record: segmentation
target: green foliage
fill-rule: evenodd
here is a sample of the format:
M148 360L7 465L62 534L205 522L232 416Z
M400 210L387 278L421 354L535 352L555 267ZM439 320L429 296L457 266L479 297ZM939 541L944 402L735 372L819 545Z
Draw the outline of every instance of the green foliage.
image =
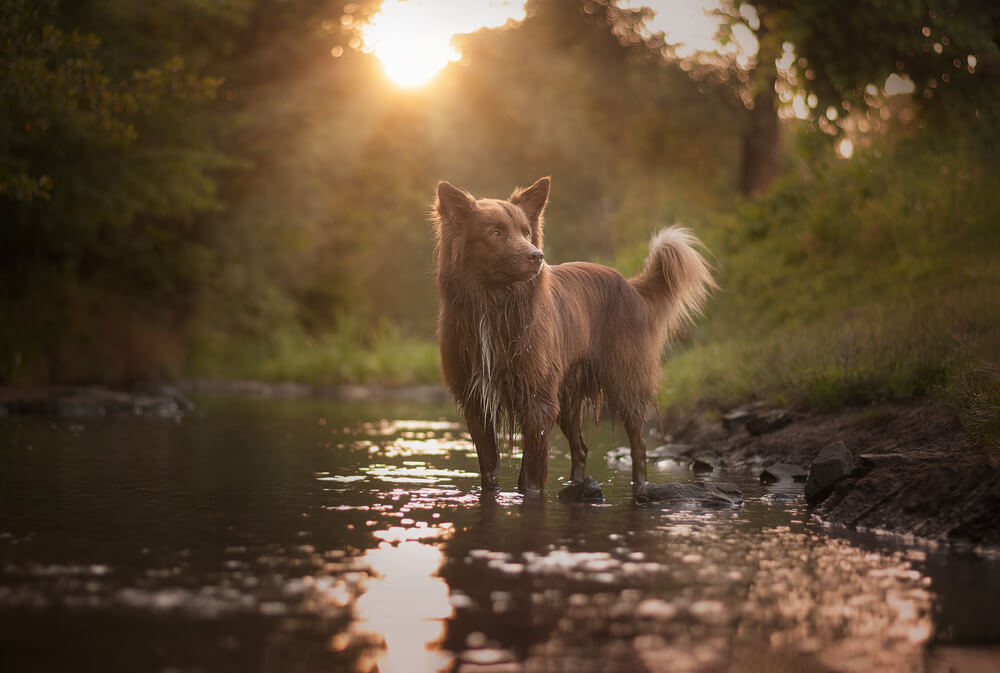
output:
M774 185L764 199L745 205L733 215L712 218L705 224L706 238L720 261L720 293L709 310L709 321L695 333L696 344L669 358L661 403L668 405L714 404L723 408L752 397L817 408L906 399L958 386L972 367L995 367L1000 355L1000 270L995 263L1000 247L1000 207L993 196L1000 187L1000 180L976 148L967 147L956 135L947 154L926 139L905 143L884 153L809 165Z
M274 334L266 341L259 340L235 344L226 334L206 332L196 335L195 354L185 369L192 376L215 378L231 376L234 371L247 378L271 381L296 381L317 384L360 383L410 384L440 382L437 344L427 339L407 337L396 326L386 322L367 328L350 315L339 316L337 329L315 339L291 327Z
M990 134L994 75L993 9L951 2L929 24L932 41L950 36L940 55L916 27L925 3L890 3L846 13L822 3L757 3L770 49L791 38L813 68L824 100L851 96L906 51L903 70L913 76L969 49L979 58L977 72L953 73L949 87L917 82L933 92L912 125L891 129L882 147L862 148L851 162L835 161L816 133L802 132L786 159L788 173L760 201L742 203L738 195L750 126L740 96L752 77L731 72L694 79L676 62L659 58L663 43L641 35L641 15L603 0L548 0L529 3L529 18L519 26L458 37L463 55L424 90L400 91L386 82L373 56L351 48L352 29L378 2L236 0L141 3L130 0L0 1L0 382L107 381L192 375L335 381L436 381L433 331L437 312L430 231L425 215L437 179L449 179L482 196L500 196L547 173L555 178L547 216L546 257L552 262L589 258L633 272L645 257L649 233L676 220L697 228L715 252L725 292L672 363L664 400L680 405L698 397L725 403L761 394L821 406L909 396L952 384L976 357L988 363L993 316L985 294L997 278L989 262L997 247L996 181L990 168L998 137Z

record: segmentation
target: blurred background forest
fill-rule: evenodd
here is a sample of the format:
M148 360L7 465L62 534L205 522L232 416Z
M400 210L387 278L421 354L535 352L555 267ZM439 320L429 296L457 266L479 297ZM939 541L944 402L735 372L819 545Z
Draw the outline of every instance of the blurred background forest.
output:
M186 0L155 4L136 0L0 0L0 383L30 384L212 377L396 383L438 382L431 231L426 216L436 182L445 178L481 196L503 196L545 174L554 178L547 218L546 255L550 263L584 258L613 265L628 275L639 267L652 231L675 221L693 227L713 251L721 286L702 323L674 348L660 398L667 406L724 405L754 397L821 406L912 397L934 390L957 400L972 429L999 433L1000 271L1000 180L995 167L1000 146L1000 5L989 0L618 2L611 0L532 0L510 4L515 21L454 37L460 57L419 87L395 84L365 30L378 23L382 2L325 0ZM711 42L695 44L670 28L673 16L707 9L718 29ZM457 14L478 3L430 2ZM412 21L404 30L418 33L431 27Z

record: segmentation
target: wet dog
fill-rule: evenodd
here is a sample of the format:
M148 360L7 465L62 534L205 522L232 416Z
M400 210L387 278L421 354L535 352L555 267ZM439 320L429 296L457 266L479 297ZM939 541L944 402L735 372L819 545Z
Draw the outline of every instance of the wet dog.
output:
M436 240L437 279L440 295L439 338L443 379L462 412L476 448L484 491L498 489L500 437L519 428L524 449L517 486L524 492L539 492L545 488L551 427L557 422L571 446L571 482L584 484L587 447L582 438L581 414L585 402L606 402L621 421L629 439L632 459L633 496L637 499L655 494L655 485L646 482L646 447L641 434L643 419L657 388L663 346L674 332L697 314L714 283L709 266L699 252L700 242L688 229L671 227L654 235L643 271L628 280L612 268L583 261L549 266L543 255L543 213L549 198L550 180L546 176L529 187L516 189L507 200L479 199L447 182L439 183L432 215Z

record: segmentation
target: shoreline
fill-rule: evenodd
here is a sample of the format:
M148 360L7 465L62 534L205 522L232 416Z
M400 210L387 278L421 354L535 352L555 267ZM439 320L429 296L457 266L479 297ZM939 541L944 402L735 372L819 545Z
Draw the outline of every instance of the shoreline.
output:
M806 486L809 516L822 524L937 543L1000 549L1000 451L971 444L953 411L926 399L825 412L805 412L751 405L736 408L718 420L701 423L688 422L664 445L650 450L650 461L668 457L689 462L693 473L733 468L744 469L768 481L804 482L819 453L838 444L846 466L817 493L816 484ZM228 394L279 399L323 398L348 402L407 402L445 405L451 400L445 387L436 385L397 386L344 384L326 385L241 380L193 379L170 385L137 386L125 391L99 386L0 387L0 414L38 414L64 417L127 416L180 417L196 408L188 394Z
M1000 452L970 443L954 412L926 398L912 401L851 408L825 413L751 407L738 408L719 421L686 428L674 441L683 442L693 468L699 464L714 467L745 468L770 481L800 482L814 479L809 470L818 473L816 458L829 449L841 450L845 464L842 473L819 487L805 484L809 516L823 525L962 547L1000 549Z

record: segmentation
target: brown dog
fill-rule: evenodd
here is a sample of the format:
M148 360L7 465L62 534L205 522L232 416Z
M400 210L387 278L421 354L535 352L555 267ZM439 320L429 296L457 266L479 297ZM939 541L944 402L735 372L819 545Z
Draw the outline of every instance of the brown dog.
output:
M693 319L714 283L708 265L695 248L701 244L688 229L668 228L654 235L644 270L628 281L613 268L582 262L548 266L543 257L543 216L551 181L546 176L525 189L516 189L509 200L478 199L446 182L439 183L433 212L436 240L437 277L441 299L439 334L443 378L463 413L477 451L483 490L497 490L499 465L498 431L520 427L524 451L517 486L526 493L545 489L550 430L556 421L571 444L571 481L583 483L588 449L580 433L583 402L604 399L621 420L630 441L634 497L652 492L646 478L646 449L641 434L642 419L656 391L663 345L680 324Z

